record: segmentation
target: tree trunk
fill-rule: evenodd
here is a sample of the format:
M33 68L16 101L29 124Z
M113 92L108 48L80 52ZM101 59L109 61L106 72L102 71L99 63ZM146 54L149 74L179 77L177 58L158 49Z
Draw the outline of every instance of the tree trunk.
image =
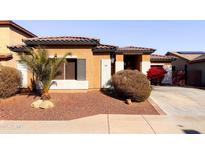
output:
M43 92L41 96L41 99L44 100L49 100L51 97L49 93L47 92Z
M36 90L37 94L42 95L43 86L41 81L37 80L36 81L35 86L36 84Z

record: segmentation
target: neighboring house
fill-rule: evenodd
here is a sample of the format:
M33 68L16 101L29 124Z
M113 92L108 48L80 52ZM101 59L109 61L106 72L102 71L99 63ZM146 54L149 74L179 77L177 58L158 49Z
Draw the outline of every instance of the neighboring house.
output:
M33 34L27 30L11 21L0 21L0 64L9 66L14 67L16 68L17 66L16 60L17 56L18 55L14 53L8 48L6 47L14 44L18 44L22 43L22 39L33 37L35 37L37 36Z
M165 68L163 69L167 71L167 73L164 78L162 82L162 84L167 84L172 85L172 64L171 64L174 59L172 56L160 55L155 54L151 54L151 67L160 67Z
M146 74L146 73L150 67L150 54L154 52L156 49L130 46L129 47L119 48L117 46L101 44L99 39L86 37L76 37L72 36L54 37L37 37L33 35L22 37L19 41L7 43L3 47L8 46L7 50L10 55L17 55L6 62L15 61L16 65L11 65L18 69L22 72L23 76L23 87L30 87L31 83L32 75L20 61L18 54L24 52L28 48L32 47L35 50L38 45L42 46L48 51L50 58L52 58L57 55L57 57L62 57L65 53L69 53L69 56L66 57L66 62L59 67L62 73L61 75L57 76L55 80L57 84L51 86L51 91L63 91L72 90L76 91L80 90L89 90L98 89L106 87L107 82L111 79L111 75L121 70L126 69L137 69L142 72ZM4 38L1 38L1 42L5 42ZM7 37L7 34L4 34L4 37ZM12 37L9 38L12 40Z
M179 51L177 52L167 52L166 55L175 57L176 58L173 62L172 60L172 67L173 71L184 71L185 73L185 83L186 85L199 86L204 86L204 79L205 81L203 74L204 70L203 69L205 66L203 62L202 62L203 60L200 60L200 56L203 59L203 54L204 56L205 52L199 51Z
M199 72L200 76L199 78L193 79L193 81L197 80L201 81L199 82L199 86L205 86L205 54L201 54L203 55L197 57L191 61L189 67L188 66L188 71L192 73L191 75L193 78L193 74L196 72ZM196 83L191 83L192 85Z

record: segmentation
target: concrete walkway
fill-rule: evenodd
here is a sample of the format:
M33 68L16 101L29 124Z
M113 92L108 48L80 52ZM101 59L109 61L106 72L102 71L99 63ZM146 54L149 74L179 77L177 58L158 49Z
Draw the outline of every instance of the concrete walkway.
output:
M205 90L202 90L194 88L173 87L163 87L155 86L151 94L151 99L168 115L173 115L192 116L205 116Z
M181 116L147 115L113 115L102 114L78 119L69 121L16 121L0 120L0 133L103 133L107 134L112 133L141 133L145 134L176 133L188 134L195 133L205 133L205 116L200 116L196 117L190 116Z

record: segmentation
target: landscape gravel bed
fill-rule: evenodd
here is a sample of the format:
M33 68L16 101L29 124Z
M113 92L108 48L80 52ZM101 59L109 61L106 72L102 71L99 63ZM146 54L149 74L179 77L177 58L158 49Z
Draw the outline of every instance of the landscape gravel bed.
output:
M3 120L70 120L100 114L126 114L149 115L157 115L159 114L151 104L147 101L136 103L129 105L125 104L124 101L119 100L103 94L103 93L96 91L97 92L77 93L57 93L51 94L52 99L51 99L54 103L55 107L50 109L36 109L31 107L31 103L40 98L32 95L18 95L8 99L0 102L0 119Z

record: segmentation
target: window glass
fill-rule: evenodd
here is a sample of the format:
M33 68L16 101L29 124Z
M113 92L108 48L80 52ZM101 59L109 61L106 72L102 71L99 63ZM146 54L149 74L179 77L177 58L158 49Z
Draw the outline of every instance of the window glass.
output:
M64 63L63 63L59 66L58 71L58 75L54 78L58 80L63 80L64 78Z
M77 73L76 69L77 63L77 59L67 59L65 65L65 79L68 80L76 80L77 78Z

